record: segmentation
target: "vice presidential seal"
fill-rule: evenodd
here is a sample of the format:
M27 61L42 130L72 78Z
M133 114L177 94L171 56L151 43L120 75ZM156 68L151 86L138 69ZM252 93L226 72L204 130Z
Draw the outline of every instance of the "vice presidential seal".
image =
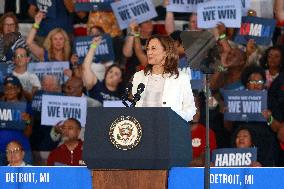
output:
M137 146L139 143L141 139L142 135L142 129L140 124L134 117L128 116L121 116L115 120L111 125L109 133L110 139L113 145L117 148L123 150L128 150L133 148Z

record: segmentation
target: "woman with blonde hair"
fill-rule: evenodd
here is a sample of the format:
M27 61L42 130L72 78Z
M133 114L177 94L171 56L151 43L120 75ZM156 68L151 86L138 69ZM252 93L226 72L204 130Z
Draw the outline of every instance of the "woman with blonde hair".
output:
M30 49L31 52L41 61L69 61L69 59L71 55L71 49L70 42L69 38L67 34L64 30L60 28L56 28L50 31L44 42L43 46L44 48L41 47L37 45L34 41L34 40L36 33L40 26L40 24L45 15L43 12L38 12L36 16L35 17L35 22L27 38L27 44Z

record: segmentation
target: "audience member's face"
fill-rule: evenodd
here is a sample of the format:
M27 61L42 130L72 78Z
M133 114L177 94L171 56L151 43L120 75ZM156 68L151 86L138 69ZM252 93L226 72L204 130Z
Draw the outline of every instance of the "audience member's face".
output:
M27 53L25 49L21 48L17 49L16 48L14 60L15 65L20 67L25 66L27 66L28 62L29 64L30 59L27 55Z
M233 67L239 66L243 66L245 62L244 59L244 53L242 53L242 51L240 49L236 48L232 48L228 55L227 60L228 64L232 66Z
M236 137L236 141L235 141L237 149L238 148L248 148L252 146L252 141L251 136L249 132L250 131L243 129L245 130L240 130L237 135Z
M6 101L17 101L18 99L18 95L20 92L20 88L18 86L14 85L11 83L7 83L4 87L4 97Z
M105 81L107 85L116 86L120 85L119 84L122 80L122 74L121 70L117 67L113 67L109 70L108 71L106 75Z
M141 33L145 33L149 35L151 35L153 31L153 26L152 21L147 21L140 24L140 29Z
M175 46L178 52L178 55L181 56L185 54L185 51L183 46L180 42L176 41L175 42Z
M148 62L149 64L154 65L158 65L163 66L165 62L166 56L166 52L163 47L161 43L158 39L154 38L149 41L146 51Z
M80 133L80 129L76 124L74 121L70 120L66 120L64 123L62 130L63 132L63 141L65 142L78 140L78 138Z
M16 32L16 24L13 19L14 18L8 17L4 20L3 27L3 33L4 35L12 32Z
M42 90L49 92L60 92L60 88L58 83L55 77L51 76L49 77L45 77L42 81Z
M194 14L190 16L189 21L189 30L199 30L197 26L197 16L198 15Z
M83 85L81 81L76 79L71 78L71 79L68 80L65 85L64 91L67 96L74 96L81 97L82 95Z
M268 54L268 58L267 56L268 62L268 67L271 68L279 68L281 63L281 53L280 51L275 49L271 49Z
M59 32L55 34L51 37L51 41L52 47L56 50L63 50L64 48L65 39L62 33L60 32Z
M18 166L22 164L24 158L24 154L25 154L22 148L16 143L11 142L11 143L8 144L6 148L6 153L7 159L10 165L13 166Z
M262 75L258 73L252 73L249 78L247 85L247 89L252 90L263 90L264 88L264 81Z
M90 35L97 36L101 35L101 31L96 27L92 27L94 28L91 28L90 33Z

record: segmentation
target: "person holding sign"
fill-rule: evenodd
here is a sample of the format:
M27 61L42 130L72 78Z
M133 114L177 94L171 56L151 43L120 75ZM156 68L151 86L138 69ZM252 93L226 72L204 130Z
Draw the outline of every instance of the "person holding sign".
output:
M94 37L91 45L82 65L82 75L85 87L89 90L89 95L96 100L97 100L102 103L103 103L104 100L117 100L121 99L121 97L123 90L122 84L123 82L123 72L121 68L117 65L114 64L109 67L106 71L105 76L103 81L99 81L97 77L94 73L91 68L92 61L96 51L96 49L102 40L100 36L98 37Z
M175 48L175 44L172 38L168 36L156 35L152 35L148 41L146 46L147 58L148 63L145 69L141 71L135 73L132 83L133 84L132 93L134 97L137 92L140 93L141 97L136 103L136 107L169 107L178 114L186 121L191 121L196 112L195 104L188 73L178 71L178 56L177 52Z

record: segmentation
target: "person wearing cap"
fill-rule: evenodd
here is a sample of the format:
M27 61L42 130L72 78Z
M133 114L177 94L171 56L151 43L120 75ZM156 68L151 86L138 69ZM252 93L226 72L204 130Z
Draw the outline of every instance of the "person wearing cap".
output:
M6 149L7 144L12 141L15 140L19 141L23 146L23 147L26 152L25 161L29 163L33 162L32 161L32 157L28 138L31 134L32 130L31 116L28 113L24 112L20 115L22 116L22 120L25 122L26 126L24 130L23 131L19 130L7 129L0 129L0 165L7 165L5 157ZM6 102L25 102L25 101L22 95L22 87L20 82L18 78L12 75L8 75L4 80L3 85L4 83L4 90L2 98L1 96L1 101Z
M67 165L76 166L83 165L82 155L83 143L79 138L81 128L81 124L78 120L73 118L68 118L70 119L65 120L63 124L63 125L58 124L56 127L59 132L62 136L63 140L64 143L57 147L56 149L52 150L48 157L47 161L47 165L49 166L60 165Z
M22 85L23 89L23 93L25 97L27 100L31 100L35 92L41 88L41 84L38 77L34 74L27 71L27 66L30 60L30 58L27 49L21 47L16 49L14 55L13 59L15 66L15 67L12 73L15 76L19 79Z

